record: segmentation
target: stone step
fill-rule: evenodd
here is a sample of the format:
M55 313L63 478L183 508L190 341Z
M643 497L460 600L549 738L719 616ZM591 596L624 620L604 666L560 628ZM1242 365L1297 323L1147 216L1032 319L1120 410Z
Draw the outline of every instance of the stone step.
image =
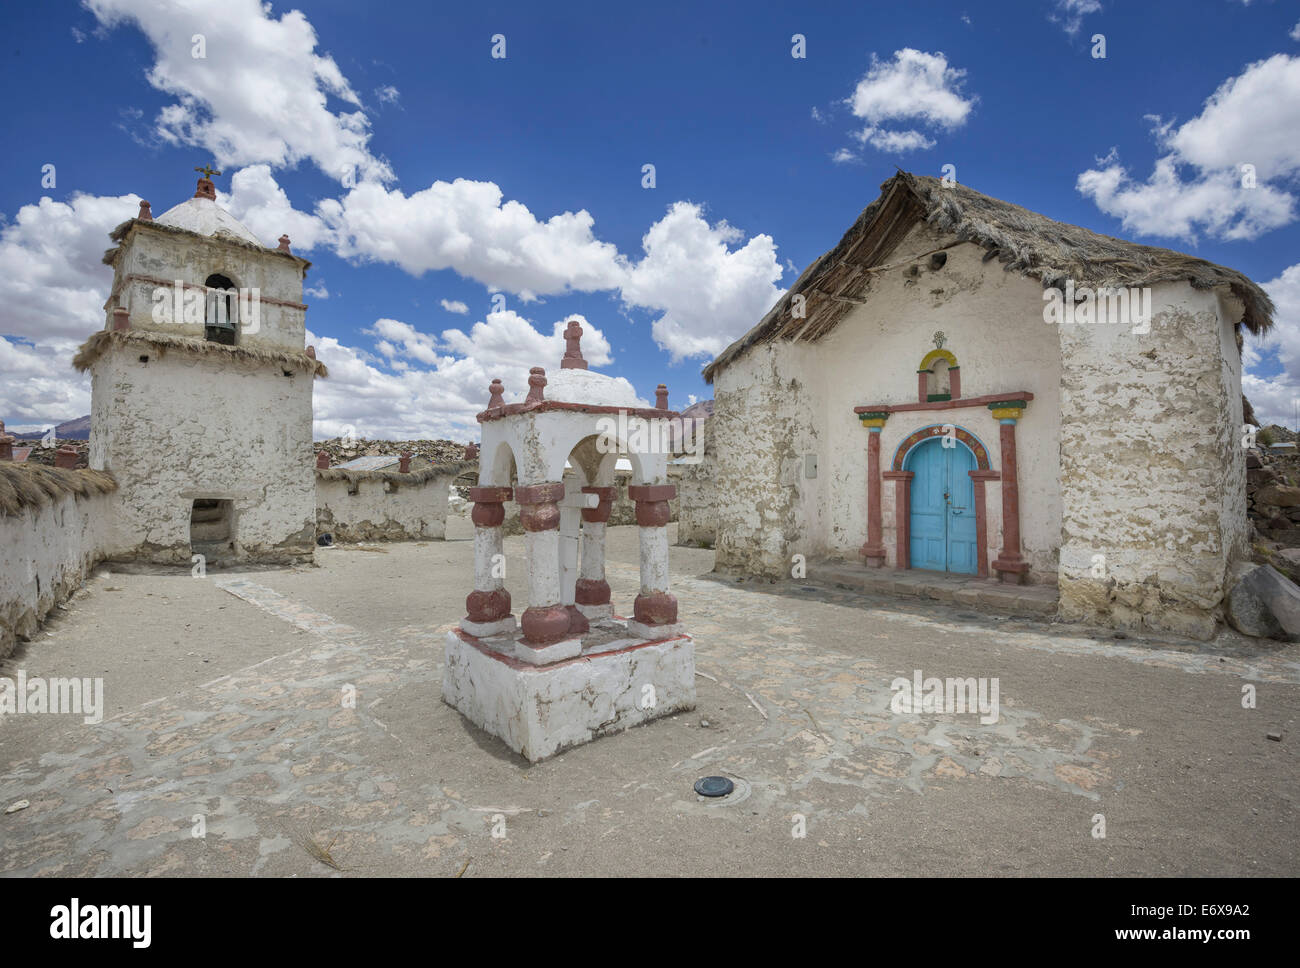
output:
M807 581L873 594L903 596L943 601L1010 614L1050 617L1058 611L1058 593L1054 585L1011 585L985 579L914 570L875 569L848 562L827 561L810 563Z

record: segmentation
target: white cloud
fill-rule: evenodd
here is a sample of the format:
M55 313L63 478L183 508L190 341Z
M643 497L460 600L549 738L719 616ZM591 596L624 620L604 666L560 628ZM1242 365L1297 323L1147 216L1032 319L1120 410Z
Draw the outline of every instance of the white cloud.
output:
M851 163L858 160L858 155L850 149L841 147L831 154L831 161L838 164Z
M455 300L440 299L440 304L445 311L455 314L463 315L468 314L469 310L468 305L461 301Z
M743 243L744 233L721 220L710 227L698 205L678 201L643 237L644 258L630 268L620 293L625 304L664 312L652 325L652 334L658 346L670 352L673 362L689 357L711 357L756 323L783 292L775 286L782 274L772 237L759 234Z
M1049 15L1049 19L1060 24L1065 31L1072 36L1079 31L1084 17L1102 11L1102 6L1099 0L1056 0L1055 12Z
M885 151L901 151L932 147L934 142L919 130L917 126L937 130L952 130L965 123L977 99L973 96L967 97L962 90L966 71L950 67L943 52L930 53L904 47L895 52L891 60L881 62L873 53L871 66L846 102L854 115L867 123L856 135L859 141ZM886 128L881 125L903 123L903 128Z
M933 148L936 142L917 130L893 131L868 126L854 135L861 143L868 143L881 151L898 152Z
M565 212L540 222L521 202L503 200L502 190L494 183L458 179L453 182L435 181L429 188L407 195L400 190L387 190L373 182L362 183L341 199L326 199L316 211L333 233L333 243L340 256L393 263L416 277L428 271L449 268L488 287L509 290L526 299L573 290L588 291L616 288L621 272L616 246L596 240L592 230L595 221L587 211Z
M1240 75L1224 82L1206 101L1200 114L1178 127L1154 117L1154 136L1164 151L1146 182L1134 181L1113 152L1077 178L1076 188L1105 212L1121 219L1126 229L1140 234L1170 236L1195 241L1200 231L1221 239L1250 239L1294 220L1296 199L1287 186L1300 172L1300 144L1291 134L1300 128L1300 58L1279 54L1250 65ZM1246 164L1254 166L1254 188L1246 185Z
M1297 23L1290 32L1289 37L1294 40L1300 41L1300 22Z
M74 193L68 202L56 202L47 197L20 208L14 220L0 231L0 334L42 340L57 337L69 339L83 338L105 324L104 307L112 283L112 270L100 262L111 243L107 235L114 227L138 213L140 195L96 196Z
M330 294L323 280L313 287L309 286L304 287L304 295L310 297L320 300L326 300L330 298Z
M1248 371L1243 377L1243 391L1251 402L1262 425L1276 423L1293 426L1296 399L1300 397L1300 263L1283 270L1280 276L1262 285L1275 304L1274 325L1267 335L1258 339L1246 334L1243 357ZM1253 375L1262 354L1273 349L1282 368L1282 373L1268 378Z
M375 89L374 94L379 103L386 104L390 104L397 103L400 98L400 93L396 87L392 85L385 85Z
M267 163L280 169L308 159L327 175L341 182L349 178L391 180L394 175L386 162L369 152L370 128L361 102L330 55L316 53L317 35L304 14L295 9L274 20L269 7L254 0L227 0L217 9L205 0L84 0L104 28L134 22L150 41L157 59L146 75L151 86L177 99L162 109L154 122L154 134L167 144L203 147L222 167ZM194 34L203 35L204 57L192 56ZM330 98L346 106L334 111L329 106Z
M268 164L257 164L234 172L231 178L231 193L218 193L218 201L258 236L264 245L275 246L281 234L288 234L294 251L308 251L333 241L333 232L318 216L296 210L275 179Z
M499 378L505 383L507 401L521 401L528 391L528 369L539 364L549 371L557 370L566 346L562 333L568 319L577 318L583 327L582 350L592 368L612 363L608 338L582 316L567 316L553 323L547 335L512 310L490 314L467 331L446 329L438 338L398 319L380 319L363 332L374 338L379 357L331 338L307 337L317 345L318 356L330 369L330 377L315 384L315 431L318 438L338 435L351 425L359 435L398 438L437 436L466 441L479 435L474 416L486 406L490 381ZM615 378L630 390L632 385L623 378Z

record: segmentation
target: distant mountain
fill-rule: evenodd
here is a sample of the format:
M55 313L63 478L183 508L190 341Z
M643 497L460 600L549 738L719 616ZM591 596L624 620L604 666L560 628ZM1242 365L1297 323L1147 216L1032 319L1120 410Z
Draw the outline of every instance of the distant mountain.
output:
M90 414L56 425L55 430L55 437L61 440L88 440L90 431ZM18 440L39 440L44 436L46 431L28 433L12 435Z

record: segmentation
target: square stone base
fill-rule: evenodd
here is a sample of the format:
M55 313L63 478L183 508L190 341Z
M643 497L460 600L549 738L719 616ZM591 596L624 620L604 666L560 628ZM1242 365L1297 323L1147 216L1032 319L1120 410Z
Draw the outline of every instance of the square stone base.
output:
M540 666L518 658L516 637L477 638L460 629L447 632L442 699L475 724L499 738L531 762L538 762L563 750L668 714L694 709L696 702L693 640L685 633L647 642L628 634L625 623L613 619L593 625L578 656Z

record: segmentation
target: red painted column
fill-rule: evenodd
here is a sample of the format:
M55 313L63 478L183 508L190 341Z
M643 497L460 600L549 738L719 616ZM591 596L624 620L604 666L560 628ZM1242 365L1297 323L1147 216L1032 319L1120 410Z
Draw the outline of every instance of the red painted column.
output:
M583 529L584 553L580 559L580 575L575 584L575 600L577 604L592 606L608 605L611 601L611 589L604 575L604 527L609 519L617 489L612 486L602 487L588 486L581 489L583 494L596 494L600 503L594 508L584 508L581 513L584 525L600 525L601 528ZM589 541L600 546L600 570L596 572L594 560L590 561L584 544Z
M927 379L928 381L929 371L923 370L918 372L918 402L923 403L927 403L928 387Z
M993 566L1002 582L1023 583L1028 567L1021 554L1016 445L1015 430L1017 421L1013 418L1003 418L1000 427L1003 528L1003 546Z
M885 419L872 415L862 421L867 425L868 434L867 504L868 532L866 542L859 551L869 567L883 567L887 556L883 543L883 529L880 460L882 426L870 426L877 421L882 425Z
M474 501L471 518L475 526L476 558L475 590L466 598L467 621L478 624L484 624L502 621L510 616L512 598L500 579L492 576L491 561L492 555L501 553L502 527L505 515L503 502L511 498L512 492L510 487L474 487L469 490L470 499Z
M571 617L567 607L560 603L559 544L560 513L558 503L565 495L565 485L559 481L515 488L515 498L519 505L529 558L530 603L523 613L520 622L526 644L540 646L552 644L566 637L570 633Z
M977 572L980 577L988 577L989 572L988 551L988 527L986 497L986 481L999 479L999 471L989 470L973 470L968 472L974 486L974 501L976 513L977 547Z
M676 494L676 485L660 484L656 485L632 485L628 487L628 495L635 503L640 540L640 567L641 589L634 601L633 620L645 626L675 625L678 617L678 602L669 591L667 526L671 515L669 502Z
M960 368L955 366L949 369L950 383L950 393L951 399L955 400L961 397L960 386Z
M912 471L889 471L883 473L881 477L894 481L896 488L895 497L896 519L896 568L902 570L910 568L910 483L914 476Z

